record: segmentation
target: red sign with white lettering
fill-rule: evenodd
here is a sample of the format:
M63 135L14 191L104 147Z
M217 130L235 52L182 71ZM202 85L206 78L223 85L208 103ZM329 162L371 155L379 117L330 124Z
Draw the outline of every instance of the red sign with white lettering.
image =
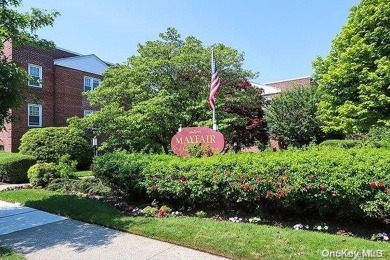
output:
M221 133L209 128L205 127L188 127L183 129L174 135L171 140L171 148L174 153L180 156L187 156L188 154L186 146L190 145L199 144L204 147L210 148L214 154L222 152L224 148L225 142L224 137Z

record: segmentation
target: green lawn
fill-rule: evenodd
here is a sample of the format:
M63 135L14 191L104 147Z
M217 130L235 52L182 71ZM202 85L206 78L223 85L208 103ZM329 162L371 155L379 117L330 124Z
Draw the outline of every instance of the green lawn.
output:
M0 200L12 202L18 202L28 206L59 214L64 216L121 230L182 245L212 253L238 259L320 259L323 250L335 251L340 250L384 250L385 258L390 256L390 243L369 241L359 238L347 237L321 233L312 231L296 231L292 229L244 223L236 223L187 217L167 218L160 219L154 218L132 217L125 216L109 205L99 201L86 199L79 197L37 189L35 190L23 190L0 192Z
M10 249L2 247L0 247L0 259L15 260L22 260L27 259L21 255L14 252Z
M87 171L79 171L75 172L75 175L78 177L86 177L93 176L92 173L93 172L89 170Z

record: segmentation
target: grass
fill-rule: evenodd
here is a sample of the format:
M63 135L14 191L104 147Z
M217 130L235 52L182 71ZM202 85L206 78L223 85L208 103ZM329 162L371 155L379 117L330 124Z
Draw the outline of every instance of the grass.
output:
M2 247L0 247L0 259L15 260L22 260L26 259L26 258L19 254L18 254L10 249Z
M88 170L89 171L78 171L74 174L78 177L88 177L93 176L92 171Z
M369 241L359 238L339 236L311 231L296 231L291 229L245 223L239 223L187 217L165 218L161 219L125 216L113 207L100 201L85 199L80 197L42 190L35 189L33 190L23 190L0 192L0 200L11 202L18 202L28 206L87 222L94 223L124 231L169 242L236 259L319 259L323 250L335 251L340 250L355 250L360 252L365 249L374 250L384 250L385 258L390 255L390 243Z

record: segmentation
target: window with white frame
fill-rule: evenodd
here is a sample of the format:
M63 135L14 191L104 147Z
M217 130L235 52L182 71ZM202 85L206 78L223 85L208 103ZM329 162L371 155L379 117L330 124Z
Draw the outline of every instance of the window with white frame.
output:
M84 110L84 117L88 115L90 115L96 113L96 110Z
M42 127L42 105L38 104L28 104L28 126L31 127Z
M84 79L84 89L85 93L87 91L93 90L99 86L100 84L100 80L95 78L85 76Z
M28 86L37 87L42 88L42 67L37 65L32 64L28 64L28 73L30 77L29 81L28 82Z

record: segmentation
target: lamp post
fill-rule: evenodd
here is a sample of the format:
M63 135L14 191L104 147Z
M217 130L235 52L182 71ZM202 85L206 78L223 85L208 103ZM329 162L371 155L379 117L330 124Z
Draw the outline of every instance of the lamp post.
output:
M95 135L92 139L92 143L94 156L95 158L98 154L98 148L97 150L98 146L98 141L96 136Z
M88 126L87 130L92 132L93 135L92 142L93 153L94 157L98 156L98 144L97 133L100 129L99 128L89 127Z

